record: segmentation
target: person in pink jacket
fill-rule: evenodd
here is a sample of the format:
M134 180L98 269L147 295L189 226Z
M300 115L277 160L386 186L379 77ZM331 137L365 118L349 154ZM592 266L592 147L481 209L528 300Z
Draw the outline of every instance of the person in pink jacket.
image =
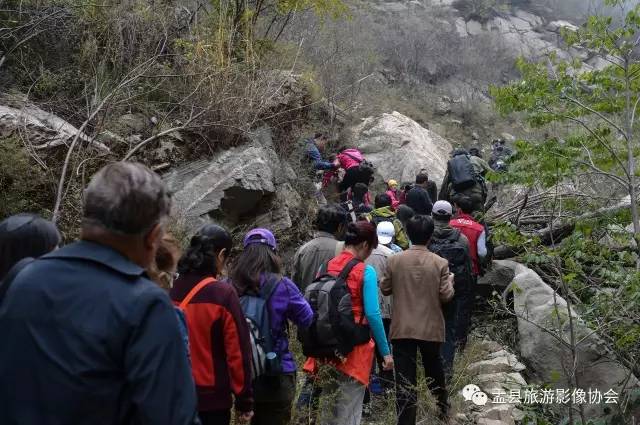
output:
M336 162L339 166L341 168L345 170L345 174L342 180L339 184L339 189L340 193L346 193L348 189L352 189L357 183L364 183L365 185L369 185L372 175L369 173L362 172L360 165L365 159L359 150L352 148L345 148L340 150L336 157Z
M392 207L395 211L400 204L400 202L398 198L398 182L392 179L387 182L387 188L386 194L391 198L392 206Z

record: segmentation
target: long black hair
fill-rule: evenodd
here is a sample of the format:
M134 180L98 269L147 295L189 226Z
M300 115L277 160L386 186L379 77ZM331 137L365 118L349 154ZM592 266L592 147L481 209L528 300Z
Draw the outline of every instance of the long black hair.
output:
M62 239L61 234L53 223L37 215L24 213L8 217L0 223L0 280L2 280L11 268L19 261L28 257L32 257L36 258L48 253L55 249L61 243Z
M276 252L267 245L263 244L254 243L247 246L237 258L231 275L231 279L239 295L249 292L258 293L260 288L260 278L263 273L271 273L280 275L282 272L282 261Z
M228 255L232 247L232 238L228 231L216 224L205 224L191 239L190 244L178 263L178 269L179 273L192 273L206 275L217 276L220 271L216 269L216 260L221 250L226 249Z

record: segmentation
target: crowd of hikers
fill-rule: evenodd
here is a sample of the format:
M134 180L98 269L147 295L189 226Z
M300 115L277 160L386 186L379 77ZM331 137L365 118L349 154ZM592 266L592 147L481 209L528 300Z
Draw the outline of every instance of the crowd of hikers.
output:
M451 377L455 353L465 348L474 306L476 282L490 256L488 229L480 221L487 192L482 176L489 167L476 152L454 151L437 200L437 186L422 169L411 185L389 180L384 191L371 198L369 187L373 180L373 167L356 148L340 149L332 160L322 159L327 139L320 134L306 142L305 151L314 169L324 172L323 181L337 183L340 199L330 203L320 196L313 238L299 248L290 262L282 258L277 239L269 229L254 228L242 236L242 250L230 260L234 235L217 224L206 224L191 236L186 249L166 230L172 199L160 177L140 163L112 162L94 175L84 192L79 240L65 245L56 225L34 214L18 214L0 221L0 328L6 339L0 354L0 424L222 424L239 423L289 425L295 408L312 422L329 425L358 425L373 393L396 392L397 424L416 424L418 352L442 419L448 418L447 379ZM298 366L289 346L295 334L306 360ZM298 377L304 382L296 400Z

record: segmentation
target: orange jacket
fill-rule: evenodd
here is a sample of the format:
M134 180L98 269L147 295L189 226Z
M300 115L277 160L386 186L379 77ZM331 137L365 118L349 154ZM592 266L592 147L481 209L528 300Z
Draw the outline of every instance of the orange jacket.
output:
M369 384L370 375L374 357L375 345L372 338L367 343L356 346L351 353L348 354L344 363L336 360L330 362L336 369L365 385ZM363 319L363 323L367 323L364 313L364 303L362 292L365 264L361 263L355 266L347 277L347 285L351 294L354 317L357 322ZM337 276L351 259L353 259L353 254L344 250L341 254L329 261L327 270L329 274ZM319 365L317 360L310 357L305 363L303 370L309 373L314 374L318 371Z

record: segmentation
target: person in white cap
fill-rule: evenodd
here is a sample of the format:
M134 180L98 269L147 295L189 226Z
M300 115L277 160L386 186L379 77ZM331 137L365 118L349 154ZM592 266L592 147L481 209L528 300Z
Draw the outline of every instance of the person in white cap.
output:
M372 266L375 270L378 278L378 286L386 271L387 263L388 258L396 252L402 251L399 247L391 243L395 234L395 228L391 222L381 222L376 227L378 239L378 247L374 249L372 253L365 263ZM385 333L388 337L391 320L391 296L384 296L380 290L379 293L380 307ZM383 358L378 355L376 356L379 367L381 381L383 388L393 388L394 384L393 376L393 372L389 372L383 371L382 364ZM393 245L398 251L389 247Z

